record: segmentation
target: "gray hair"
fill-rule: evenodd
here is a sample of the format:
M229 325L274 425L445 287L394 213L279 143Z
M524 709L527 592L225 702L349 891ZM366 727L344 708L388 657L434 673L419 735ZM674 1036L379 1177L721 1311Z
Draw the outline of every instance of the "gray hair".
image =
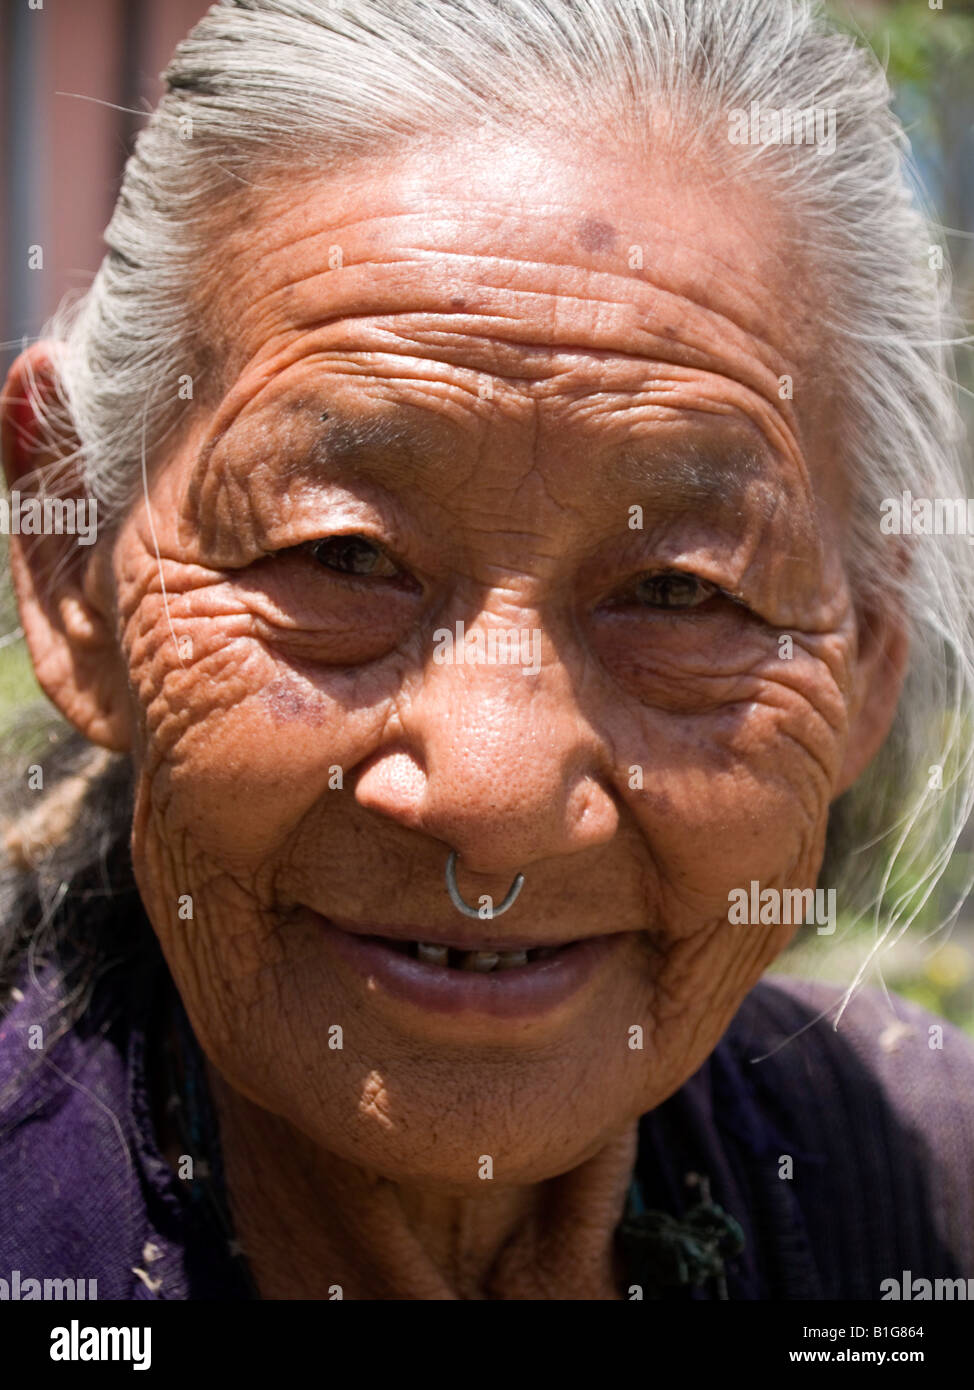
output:
M188 417L177 386L186 373L213 392L220 363L200 309L201 269L227 215L287 171L319 171L440 137L483 128L514 133L599 130L647 145L663 115L667 145L722 155L728 176L761 182L798 214L810 262L822 280L821 324L841 391L846 467L858 493L846 564L863 613L873 596L899 605L910 627L912 662L893 733L871 769L833 809L824 878L839 886L841 906L874 912L884 940L906 929L947 868L974 801L971 712L974 705L974 567L963 537L933 536L912 547L908 574L899 573L879 525L880 503L910 488L917 496L954 498L969 492L951 355L950 289L946 269L931 270L930 248L943 247L928 218L882 68L868 50L834 28L811 0L266 0L221 0L179 45L166 72L167 92L138 139L106 237L109 250L89 292L52 321L61 405L46 417L54 438L72 421L81 445L73 457L102 513L121 514L140 486L140 462L155 457ZM763 108L822 108L836 112L835 153L800 145L731 145L728 114L755 101ZM929 786L931 764L942 767L942 788Z

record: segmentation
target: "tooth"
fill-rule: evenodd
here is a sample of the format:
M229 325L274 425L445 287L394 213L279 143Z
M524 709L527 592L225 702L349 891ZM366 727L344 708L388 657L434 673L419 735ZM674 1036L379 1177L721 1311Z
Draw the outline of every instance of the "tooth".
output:
M435 965L446 966L448 962L449 948L438 944L417 942L417 958L421 961Z
M526 950L516 950L498 953L497 969L501 970L526 965L528 957Z
M498 953L491 951L469 951L464 954L460 963L460 968L464 970L487 973L493 970L497 966L499 959Z

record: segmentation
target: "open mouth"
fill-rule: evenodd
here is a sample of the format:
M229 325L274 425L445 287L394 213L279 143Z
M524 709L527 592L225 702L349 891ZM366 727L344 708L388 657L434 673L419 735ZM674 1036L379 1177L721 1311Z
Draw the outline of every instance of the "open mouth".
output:
M511 950L457 948L441 944L376 937L375 941L388 948L431 966L483 974L522 968L533 963L559 954L574 943L559 947L545 947Z
M498 1019L537 1019L562 1005L597 975L606 959L625 946L627 934L604 935L544 944L516 937L507 940L491 932L487 921L481 930L460 929L438 940L419 939L423 928L414 927L417 936L408 938L404 922L401 935L392 936L312 913L325 944L351 975L370 1003L386 1000L413 1006L426 1029L437 1014L443 1026L476 1016ZM431 929L430 935L440 935L439 929Z

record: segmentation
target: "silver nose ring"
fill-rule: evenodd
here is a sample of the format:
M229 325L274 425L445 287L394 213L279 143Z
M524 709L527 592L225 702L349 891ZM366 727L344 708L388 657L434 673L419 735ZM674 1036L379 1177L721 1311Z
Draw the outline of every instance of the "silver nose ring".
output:
M449 855L445 872L447 889L452 902L459 912L471 918L491 920L503 914L512 906L519 894L524 883L524 874L517 874L506 896L500 906L483 911L471 907L465 902L458 889L456 875L457 852L453 850Z

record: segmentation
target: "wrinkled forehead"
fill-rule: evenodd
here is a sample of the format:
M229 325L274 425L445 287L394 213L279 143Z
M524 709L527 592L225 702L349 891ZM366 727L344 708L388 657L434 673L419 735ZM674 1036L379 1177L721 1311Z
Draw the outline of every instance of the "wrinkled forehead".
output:
M257 197L244 224L221 239L217 265L233 272L216 276L215 303L225 325L232 322L240 353L258 350L261 323L247 312L259 302L265 323L279 307L296 328L336 315L363 295L361 308L389 312L489 313L493 299L503 300L514 322L483 323L483 337L555 347L573 344L639 353L638 328L675 339L679 312L706 306L727 332L744 332L794 356L813 347L820 300L810 270L812 252L794 215L761 187L724 169L718 148L711 160L654 150L634 151L580 135L576 145L503 142L498 137L435 142L393 156L363 159L322 176L274 177ZM578 312L586 299L630 310L600 333L597 315ZM560 339L554 322L555 300L581 319Z
M220 239L211 311L221 341L219 369L227 390L219 412L229 417L269 389L277 396L286 379L311 361L366 373L382 359L410 365L408 396L415 403L422 362L449 366L459 381L482 391L481 377L533 384L554 419L559 396L612 392L629 401L647 383L676 383L694 409L750 416L773 450L803 456L819 449L824 463L834 460L832 388L820 331L821 296L798 220L760 187L729 174L720 163L649 149L639 153L581 137L576 144L475 139L437 142L387 158L372 158L260 194L246 222Z

